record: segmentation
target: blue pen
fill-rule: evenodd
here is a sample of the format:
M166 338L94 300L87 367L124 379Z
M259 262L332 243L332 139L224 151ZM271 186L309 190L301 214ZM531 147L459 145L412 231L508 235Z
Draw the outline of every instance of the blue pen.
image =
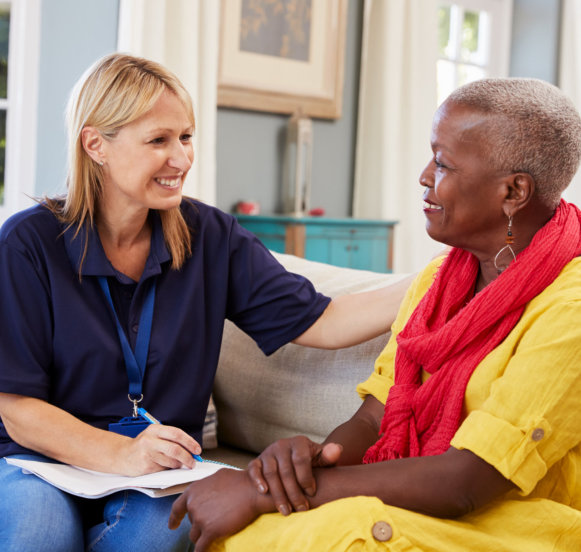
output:
M145 419L151 424L158 424L162 423L150 414L144 409L144 408L140 407L137 410L138 414L142 416ZM192 455L196 461L200 462L204 461L201 456L196 454L192 454Z

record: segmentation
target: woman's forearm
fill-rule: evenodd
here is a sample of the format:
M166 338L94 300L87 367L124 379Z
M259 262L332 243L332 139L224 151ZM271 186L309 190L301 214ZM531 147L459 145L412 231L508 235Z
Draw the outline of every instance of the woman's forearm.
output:
M368 395L358 410L350 419L333 430L325 440L323 444L334 443L341 445L343 450L339 459L336 465L349 465L360 464L368 448L376 442L379 436L379 429L384 410L384 405L373 396Z
M301 345L329 349L334 349L351 346L389 332L392 324L396 317L402 300L414 276L407 276L386 287L371 291L341 296L334 298L320 317L310 328L297 338L293 342Z
M121 473L120 458L119 452L128 437L97 429L81 421L70 414L42 400L30 397L0 393L0 414L7 431L13 440L22 446L59 461L99 471Z
M93 470L130 476L136 476L159 471L169 468L193 468L195 464L193 455L201 453L201 448L195 439L179 428L160 424L152 424L133 438L93 427L65 411L42 400L30 397L0 393L0 415L7 431L13 440L22 446L62 462Z
M308 499L311 507L316 507L328 502L342 498L354 496L375 496L387 504L437 517L454 518L474 510L514 488L513 484L502 476L497 470L469 451L450 448L447 452L441 455L415 458L408 458L372 464L346 466L316 469L315 474L317 482L317 493Z

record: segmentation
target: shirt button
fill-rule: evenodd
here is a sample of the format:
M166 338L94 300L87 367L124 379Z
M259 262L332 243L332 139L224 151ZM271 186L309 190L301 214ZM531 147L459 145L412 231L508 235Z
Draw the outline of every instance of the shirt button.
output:
M544 430L541 428L536 428L532 433L532 440L535 441L539 441L543 439L544 437Z
M136 333L138 332L139 325L138 324L134 324L131 329L132 329L133 332Z
M387 522L383 521L378 521L373 525L372 532L373 537L378 541L383 542L390 540L393 534L391 526Z

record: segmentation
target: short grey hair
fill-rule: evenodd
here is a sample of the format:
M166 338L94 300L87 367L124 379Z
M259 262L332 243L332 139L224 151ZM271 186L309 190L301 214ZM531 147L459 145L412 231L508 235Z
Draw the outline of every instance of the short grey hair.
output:
M499 170L529 173L535 180L538 196L543 202L553 206L557 205L562 193L574 177L581 160L581 116L570 99L557 87L540 79L520 78L492 78L475 81L453 91L446 101L465 105L491 116L490 132L491 160Z

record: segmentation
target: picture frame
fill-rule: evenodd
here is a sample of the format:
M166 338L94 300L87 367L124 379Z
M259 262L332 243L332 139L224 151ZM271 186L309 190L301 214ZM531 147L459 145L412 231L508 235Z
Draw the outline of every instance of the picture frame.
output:
M301 113L309 117L336 119L341 117L342 105L346 28L348 0L222 0L218 78L218 105L223 107L288 114Z

